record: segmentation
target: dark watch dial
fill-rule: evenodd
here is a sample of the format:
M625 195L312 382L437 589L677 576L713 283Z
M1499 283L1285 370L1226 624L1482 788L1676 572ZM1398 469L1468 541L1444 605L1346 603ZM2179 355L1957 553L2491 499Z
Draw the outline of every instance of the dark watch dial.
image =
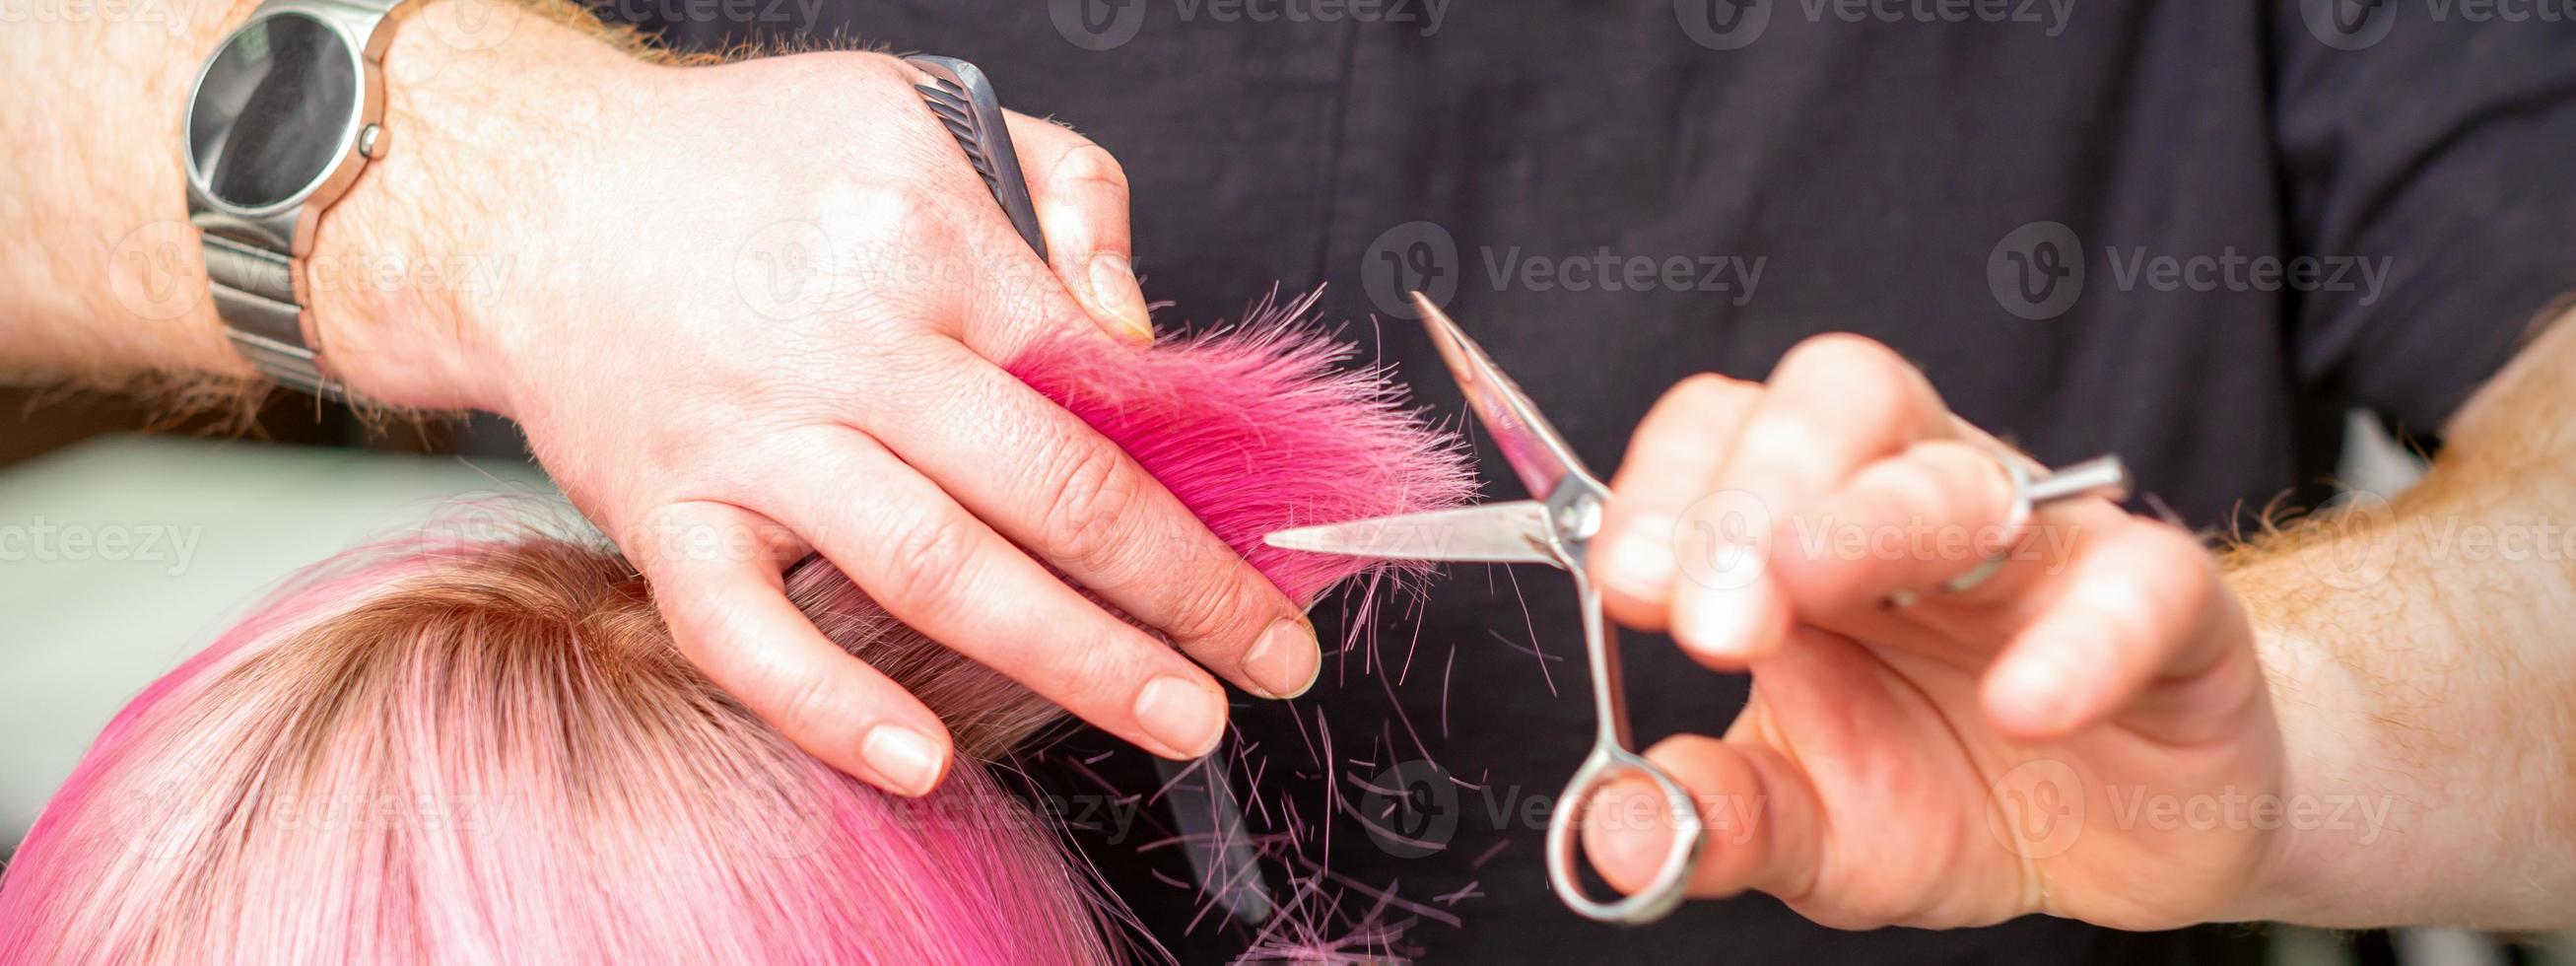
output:
M246 210L268 207L293 199L327 171L357 121L357 60L349 46L326 23L300 12L283 12L252 23L229 39L209 63L190 110L188 138L193 167L215 199Z

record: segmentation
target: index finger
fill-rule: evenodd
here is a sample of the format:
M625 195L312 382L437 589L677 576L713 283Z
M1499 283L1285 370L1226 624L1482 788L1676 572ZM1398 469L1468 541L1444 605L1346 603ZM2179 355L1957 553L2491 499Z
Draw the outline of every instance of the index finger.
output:
M925 366L923 391L933 418L859 421L875 436L983 521L1133 618L1166 633L1185 654L1253 694L1277 699L1303 693L1319 671L1321 652L1300 608L1229 546L1116 443L1014 377L980 360L960 359L956 365Z
M627 547L629 556L652 584L655 600L681 652L714 682L809 753L888 792L915 798L936 789L953 756L949 734L937 716L905 689L826 638L786 596L780 570L796 552L771 540L755 540L752 554ZM737 507L709 502L670 506L654 521L654 528L721 534L777 532L763 517ZM689 547L734 546L736 540L691 541Z

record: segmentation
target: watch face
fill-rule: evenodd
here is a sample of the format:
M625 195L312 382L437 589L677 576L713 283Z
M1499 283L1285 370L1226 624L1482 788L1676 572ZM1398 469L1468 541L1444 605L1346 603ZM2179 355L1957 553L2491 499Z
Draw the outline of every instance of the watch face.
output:
M242 209L267 208L296 198L325 174L357 122L358 79L356 57L337 32L310 15L289 11L257 20L231 37L208 64L189 114L188 147L196 175L219 202Z

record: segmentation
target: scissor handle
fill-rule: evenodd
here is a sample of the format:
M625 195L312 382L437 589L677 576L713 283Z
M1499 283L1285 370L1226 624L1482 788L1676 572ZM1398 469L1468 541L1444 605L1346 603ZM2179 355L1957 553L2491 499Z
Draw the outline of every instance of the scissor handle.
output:
M1611 924L1642 925L1662 919L1678 906L1708 840L1707 829L1689 793L1663 769L1644 757L1607 742L1595 746L1567 785L1549 824L1546 859L1551 885L1568 908L1587 918ZM1593 796L1620 774L1637 772L1651 779L1667 797L1673 832L1670 845L1654 877L1639 891L1605 903L1586 894L1580 878L1580 823Z

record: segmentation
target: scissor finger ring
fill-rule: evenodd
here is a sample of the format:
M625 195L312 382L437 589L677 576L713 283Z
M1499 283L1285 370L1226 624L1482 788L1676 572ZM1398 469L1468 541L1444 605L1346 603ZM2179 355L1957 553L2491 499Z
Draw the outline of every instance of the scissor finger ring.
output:
M2022 460L2010 452L1997 452L1992 455L2009 480L2011 501L2001 525L2002 539L1997 547L1987 552L1974 567L1936 586L1934 593L1953 595L1968 592L1994 576L2010 558L2023 530L2040 506L2083 496L2103 496L2115 501L2125 499L2130 489L2130 475L2117 455L2104 455L2067 466L2035 479ZM1920 598L1914 591L1899 591L1889 596L1888 605L1898 608L1910 606Z
M1671 912L1685 898L1688 883L1707 844L1707 829L1689 792L1659 766L1642 756L1605 742L1596 746L1570 781L1549 823L1546 859L1551 886L1563 902L1580 915L1605 923L1636 925L1656 921ZM1654 875L1643 887L1614 901L1603 902L1586 893L1579 874L1580 827L1592 798L1622 773L1640 773L1653 781L1666 798L1671 839ZM1623 835L1635 830L1620 825L1609 831Z

